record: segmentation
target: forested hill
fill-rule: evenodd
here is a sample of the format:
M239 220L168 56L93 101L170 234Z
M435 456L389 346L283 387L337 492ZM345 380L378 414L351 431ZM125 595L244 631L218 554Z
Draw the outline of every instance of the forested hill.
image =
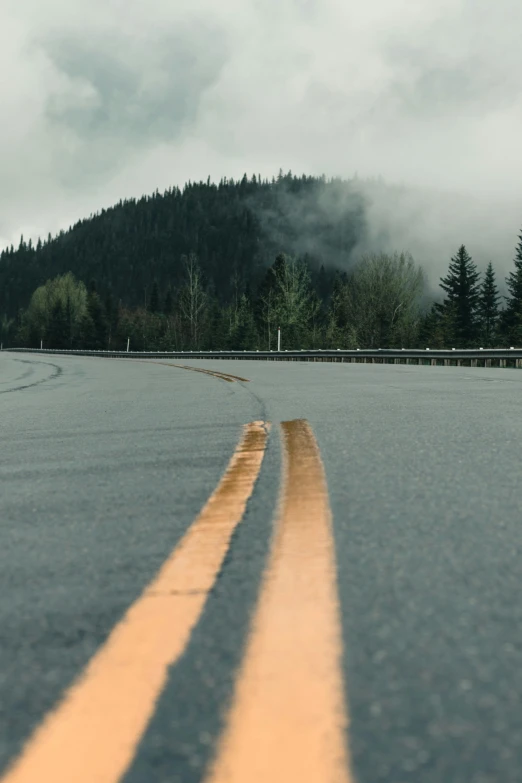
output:
M77 223L69 230L35 245L24 241L0 254L0 346L121 349L130 341L135 350L272 349L277 327L281 328L286 348L348 347L485 347L522 344L522 234L515 250L515 266L506 279L507 298L500 295L493 263L482 273L463 244L455 248L446 276L441 279L442 301L427 302L425 272L408 251L383 251L390 238L382 227L376 235L373 209L384 189L388 206L395 204L401 190L368 181L294 177L290 172L270 181L257 178L189 184L137 200L129 199Z
M138 199L129 199L80 221L70 229L33 246L22 238L18 248L11 247L0 254L0 313L15 319L21 308L26 308L35 289L49 279L69 271L87 283L94 278L100 293L109 293L127 307L144 305L155 279L160 289L178 288L183 274L181 256L192 252L198 256L207 289L223 302L255 289L278 253L283 252L306 259L313 276L317 275L322 264L333 273L334 268L346 268L355 247L365 237L365 203L356 181L280 174L270 181L255 176L237 181L223 179L220 183L189 183L181 191L178 187Z

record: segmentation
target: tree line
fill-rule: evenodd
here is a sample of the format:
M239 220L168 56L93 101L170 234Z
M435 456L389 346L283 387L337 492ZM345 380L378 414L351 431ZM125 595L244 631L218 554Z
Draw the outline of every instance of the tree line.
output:
M176 187L137 199L128 199L79 221L68 230L34 243L21 237L18 247L11 246L0 252L0 318L18 319L20 310L26 308L33 292L47 281L69 271L88 285L93 278L103 298L109 293L130 308L147 307L154 279L162 292L170 286L176 291L185 285L185 268L179 259L195 254L209 295L223 305L258 287L266 271L280 251L303 258L310 268L313 282L322 284L321 296L326 295L325 280L317 281L323 265L331 288L334 268L348 268L353 250L366 236L365 204L357 182L279 173L269 181L255 175L237 180L223 178L220 182L187 183L183 190Z
M275 349L277 327L281 326L285 348L340 347L455 347L521 345L520 304L522 294L521 245L516 248L515 267L507 280L508 297L500 297L492 264L481 274L463 245L450 261L447 275L440 281L441 297L428 305L424 272L408 253L355 255L368 238L366 190L358 182L280 173L270 180L256 176L195 183L116 204L35 245L21 237L18 249L12 246L0 252L0 342L7 345L62 347L123 348L129 339L133 348L188 350L193 349Z
M347 271L328 273L323 265L315 276L308 259L279 252L255 288L235 286L229 301L221 302L194 252L181 256L177 280L161 283L155 278L143 302L133 307L115 299L110 289L103 292L94 278L87 284L69 272L55 276L36 288L26 309L20 311L18 318L0 321L2 342L19 346L70 349L125 350L128 339L132 350L274 350L277 346L277 330L280 326L285 349L335 348L500 347L522 346L522 232L515 253L514 268L506 280L508 295L501 298L491 261L482 275L463 244L449 262L447 274L440 279L441 299L426 306L425 277L422 269L407 252L365 254Z

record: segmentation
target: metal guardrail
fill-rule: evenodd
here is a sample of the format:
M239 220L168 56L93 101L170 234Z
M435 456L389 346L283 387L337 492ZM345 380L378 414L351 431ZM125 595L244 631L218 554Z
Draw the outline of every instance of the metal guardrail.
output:
M190 351L168 352L105 351L15 348L7 348L3 351L39 354L88 356L108 358L156 358L238 360L338 362L367 363L448 365L516 367L522 368L522 348L496 349L483 348L469 349L358 349L354 350L332 349L267 351Z

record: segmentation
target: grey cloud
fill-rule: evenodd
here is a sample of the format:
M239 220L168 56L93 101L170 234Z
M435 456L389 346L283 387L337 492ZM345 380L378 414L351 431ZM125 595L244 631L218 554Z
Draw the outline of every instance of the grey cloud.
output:
M197 38L179 33L158 42L151 42L151 50L138 52L136 60L124 45L121 54L122 42L101 39L96 42L63 40L47 46L47 53L59 71L74 83L85 83L92 87L94 99L81 106L75 105L74 96L51 96L48 103L48 115L52 120L69 125L80 137L113 136L142 144L152 140L175 140L187 125L194 124L201 95L218 77L220 68L226 59L222 35L216 36L212 31L199 29ZM158 72L148 85L143 76L151 68Z
M152 0L92 0L81 8L66 0L3 0L0 16L0 65L14 77L0 84L0 104L4 112L0 128L0 245L24 235L44 235L115 201L192 180L241 176L245 170L270 177L280 169L350 178L356 170L362 179L381 174L388 183L406 182L415 187L394 189L360 184L367 205L364 240L358 249L409 250L437 276L462 241L481 265L492 259L503 273L511 263L522 213L522 159L519 154L522 101L520 84L522 4L517 0L427 0L421 4L402 0L371 0L350 4L336 0ZM314 243L314 208L335 216L348 208L340 197L299 206L285 203L304 253ZM458 197L447 192L458 187L469 192ZM261 216L276 230L274 216Z
M179 28L137 46L132 40L103 36L49 38L40 43L60 77L59 87L47 97L46 117L49 124L65 131L74 142L60 151L57 172L67 185L78 181L79 173L84 184L105 177L110 169L116 172L129 155L159 143L179 143L195 126L202 96L216 81L228 55L226 36L223 32L201 24L195 29L184 30Z
M406 68L411 78L394 79L387 91L390 102L394 103L396 111L404 117L415 116L430 120L462 114L473 114L477 119L487 111L510 106L519 96L520 90L516 74L503 74L479 57L468 58L465 63L436 65L422 62L422 53L411 50L401 52L395 58Z
M397 93L401 98L401 109L428 118L438 117L442 114L452 114L457 110L467 109L471 104L478 108L484 96L484 87L475 80L470 72L456 67L428 68L420 74L410 89L402 85L397 89Z

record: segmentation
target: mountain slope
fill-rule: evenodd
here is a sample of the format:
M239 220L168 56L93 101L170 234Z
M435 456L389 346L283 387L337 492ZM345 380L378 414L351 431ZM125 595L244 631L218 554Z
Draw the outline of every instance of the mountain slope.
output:
M155 279L161 289L178 286L182 269L181 256L193 252L197 254L208 286L221 301L229 301L235 295L258 285L264 271L281 251L307 258L312 270L317 273L321 265L332 268L347 267L354 250L365 238L365 200L352 181L330 180L281 174L271 181L245 177L239 182L223 180L219 183L188 183L182 191L176 187L160 194L122 201L113 207L80 221L67 231L34 246L22 240L17 250L12 247L0 253L0 312L12 318L28 304L32 292L48 279L68 271L86 282L95 279L99 288L130 306L142 305Z

